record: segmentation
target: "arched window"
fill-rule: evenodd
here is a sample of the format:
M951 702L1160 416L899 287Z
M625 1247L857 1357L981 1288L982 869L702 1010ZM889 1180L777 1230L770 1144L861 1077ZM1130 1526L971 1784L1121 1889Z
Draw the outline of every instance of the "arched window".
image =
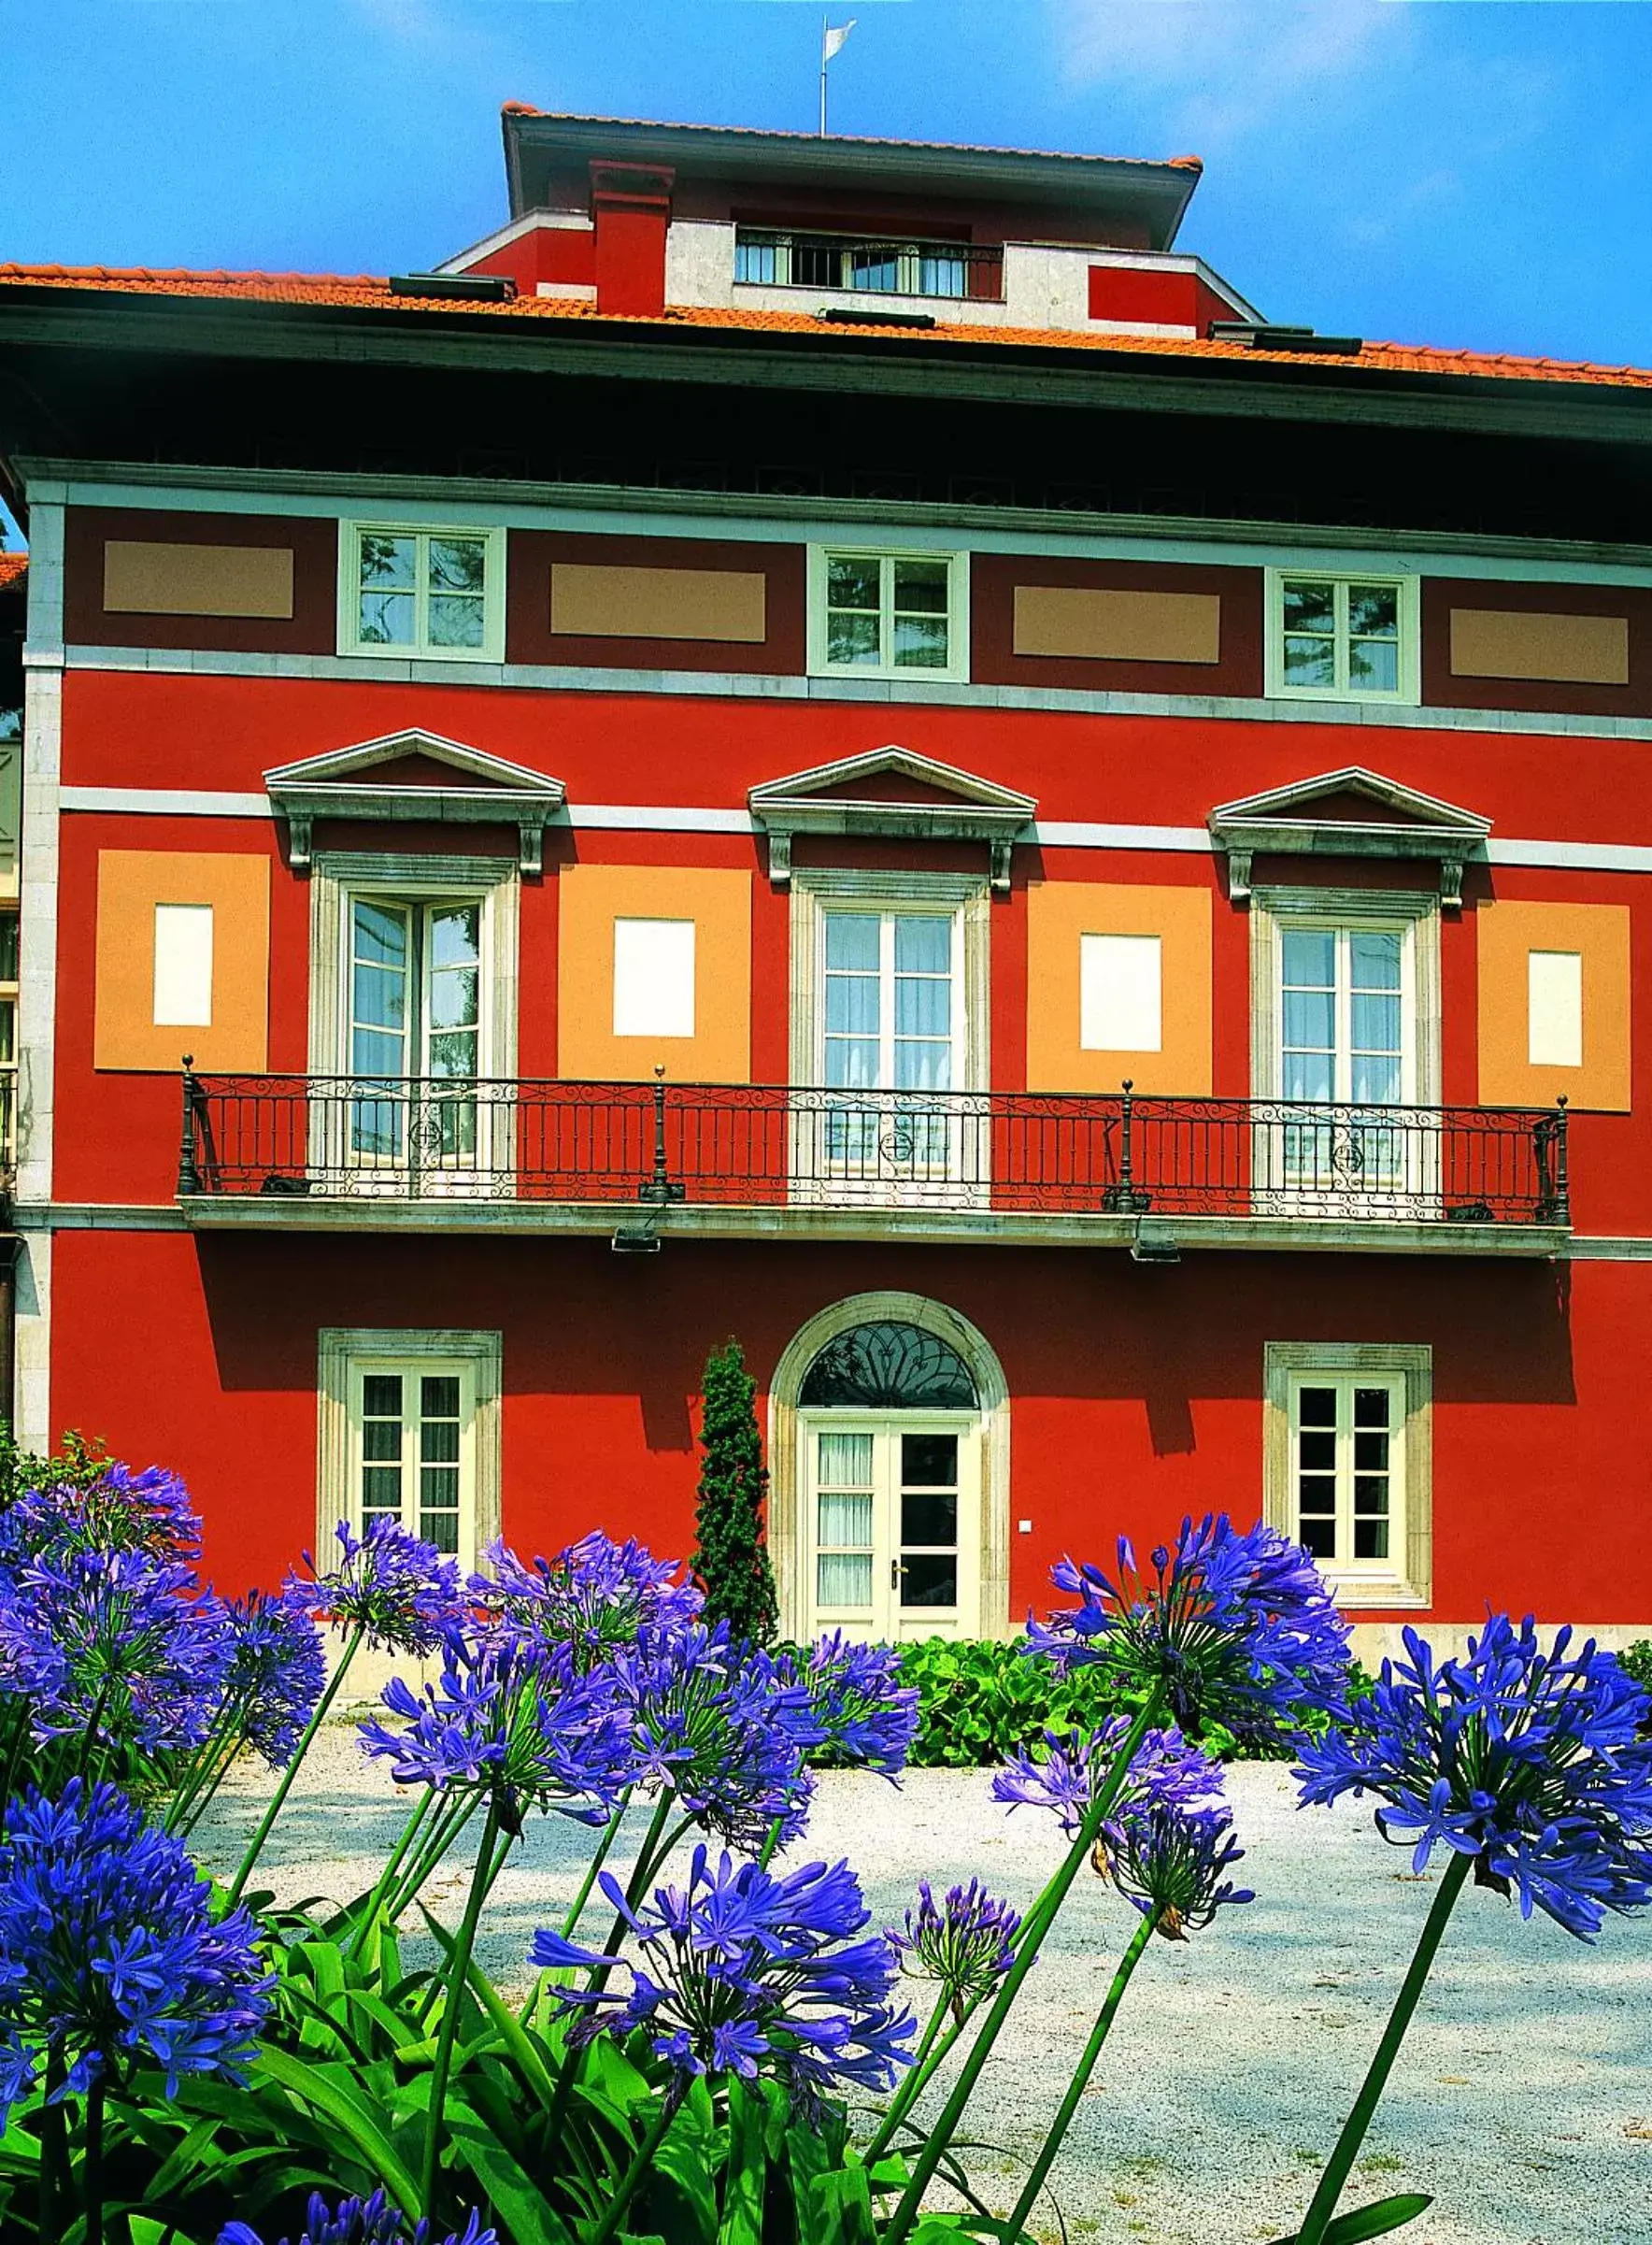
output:
M825 1343L807 1368L797 1398L801 1408L871 1410L974 1410L980 1405L976 1379L961 1355L944 1338L906 1322L882 1321L857 1325Z

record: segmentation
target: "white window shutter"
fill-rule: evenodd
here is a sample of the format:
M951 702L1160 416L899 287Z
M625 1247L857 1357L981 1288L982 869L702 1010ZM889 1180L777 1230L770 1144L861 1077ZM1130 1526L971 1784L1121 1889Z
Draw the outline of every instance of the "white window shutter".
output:
M614 923L613 1035L691 1039L695 1033L695 923L689 920L617 919Z
M1162 1049L1162 944L1158 936L1086 934L1081 938L1080 1008L1080 1044L1087 1051L1158 1052Z
M156 904L154 921L153 1021L155 1025L206 1026L211 1025L214 936L212 906Z
M1581 953L1534 951L1529 953L1529 1064L1535 1065L1580 1067L1583 1060L1583 1009L1582 960Z

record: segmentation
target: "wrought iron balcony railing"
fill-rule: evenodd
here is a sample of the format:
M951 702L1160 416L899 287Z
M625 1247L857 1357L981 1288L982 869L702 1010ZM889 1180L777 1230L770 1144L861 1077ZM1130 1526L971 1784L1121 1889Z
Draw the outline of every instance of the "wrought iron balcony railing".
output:
M803 1087L317 1077L205 1078L185 1072L179 1196L263 1195L323 1200L470 1199L534 1204L705 1204L727 1208L969 1211L1560 1226L1570 1223L1566 1111L1340 1105L1119 1095L890 1092Z
M861 236L740 227L736 234L734 280L739 284L996 302L1003 297L1004 260L1002 247L961 242Z

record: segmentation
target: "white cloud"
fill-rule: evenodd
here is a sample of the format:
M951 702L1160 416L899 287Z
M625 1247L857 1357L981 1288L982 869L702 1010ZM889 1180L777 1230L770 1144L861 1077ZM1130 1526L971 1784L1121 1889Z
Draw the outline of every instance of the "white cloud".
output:
M1107 86L1127 98L1151 103L1165 125L1202 151L1242 136L1379 64L1386 67L1405 51L1412 36L1411 10L1386 0L1045 0L1059 64L1071 86L1084 88Z

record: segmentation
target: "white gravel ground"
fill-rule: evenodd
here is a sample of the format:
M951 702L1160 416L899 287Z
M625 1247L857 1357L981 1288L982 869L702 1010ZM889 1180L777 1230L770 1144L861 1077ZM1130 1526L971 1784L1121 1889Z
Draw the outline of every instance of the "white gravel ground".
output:
M1299 1813L1284 1769L1251 1764L1231 1771L1231 1795L1257 1900L1183 1945L1155 1941L1143 1962L1053 2179L1073 2238L1140 2239L1143 2245L1238 2245L1285 2235L1294 2224L1381 2029L1435 1881L1409 1875L1409 1854L1381 1842L1363 1806ZM1410 2188L1433 2194L1435 2209L1403 2235L1409 2245L1652 2245L1652 1921L1612 1921L1595 1951L1487 1892L1466 1890L1345 2205ZM878 1923L898 1920L921 1876L940 1887L974 1875L1024 1907L1061 1853L1052 1819L991 1804L986 1773L912 1771L899 1793L862 1772L824 1776L802 1859L846 1854L859 1869ZM977 2095L970 2133L1003 2149L972 2161L983 2195L1006 2208L1067 2079L1133 1920L1127 1907L1089 1876L1075 1892ZM342 1724L320 1737L265 1860L280 1898L347 1897L370 1886L406 1803ZM501 1984L525 1986L524 1954L535 1926L554 1921L577 1887L588 1839L577 1826L535 1819L491 1899L479 1955ZM270 1780L251 1769L237 1775L196 1838L209 1863L232 1863ZM432 1907L453 1917L465 1885L463 1863L432 1884Z

